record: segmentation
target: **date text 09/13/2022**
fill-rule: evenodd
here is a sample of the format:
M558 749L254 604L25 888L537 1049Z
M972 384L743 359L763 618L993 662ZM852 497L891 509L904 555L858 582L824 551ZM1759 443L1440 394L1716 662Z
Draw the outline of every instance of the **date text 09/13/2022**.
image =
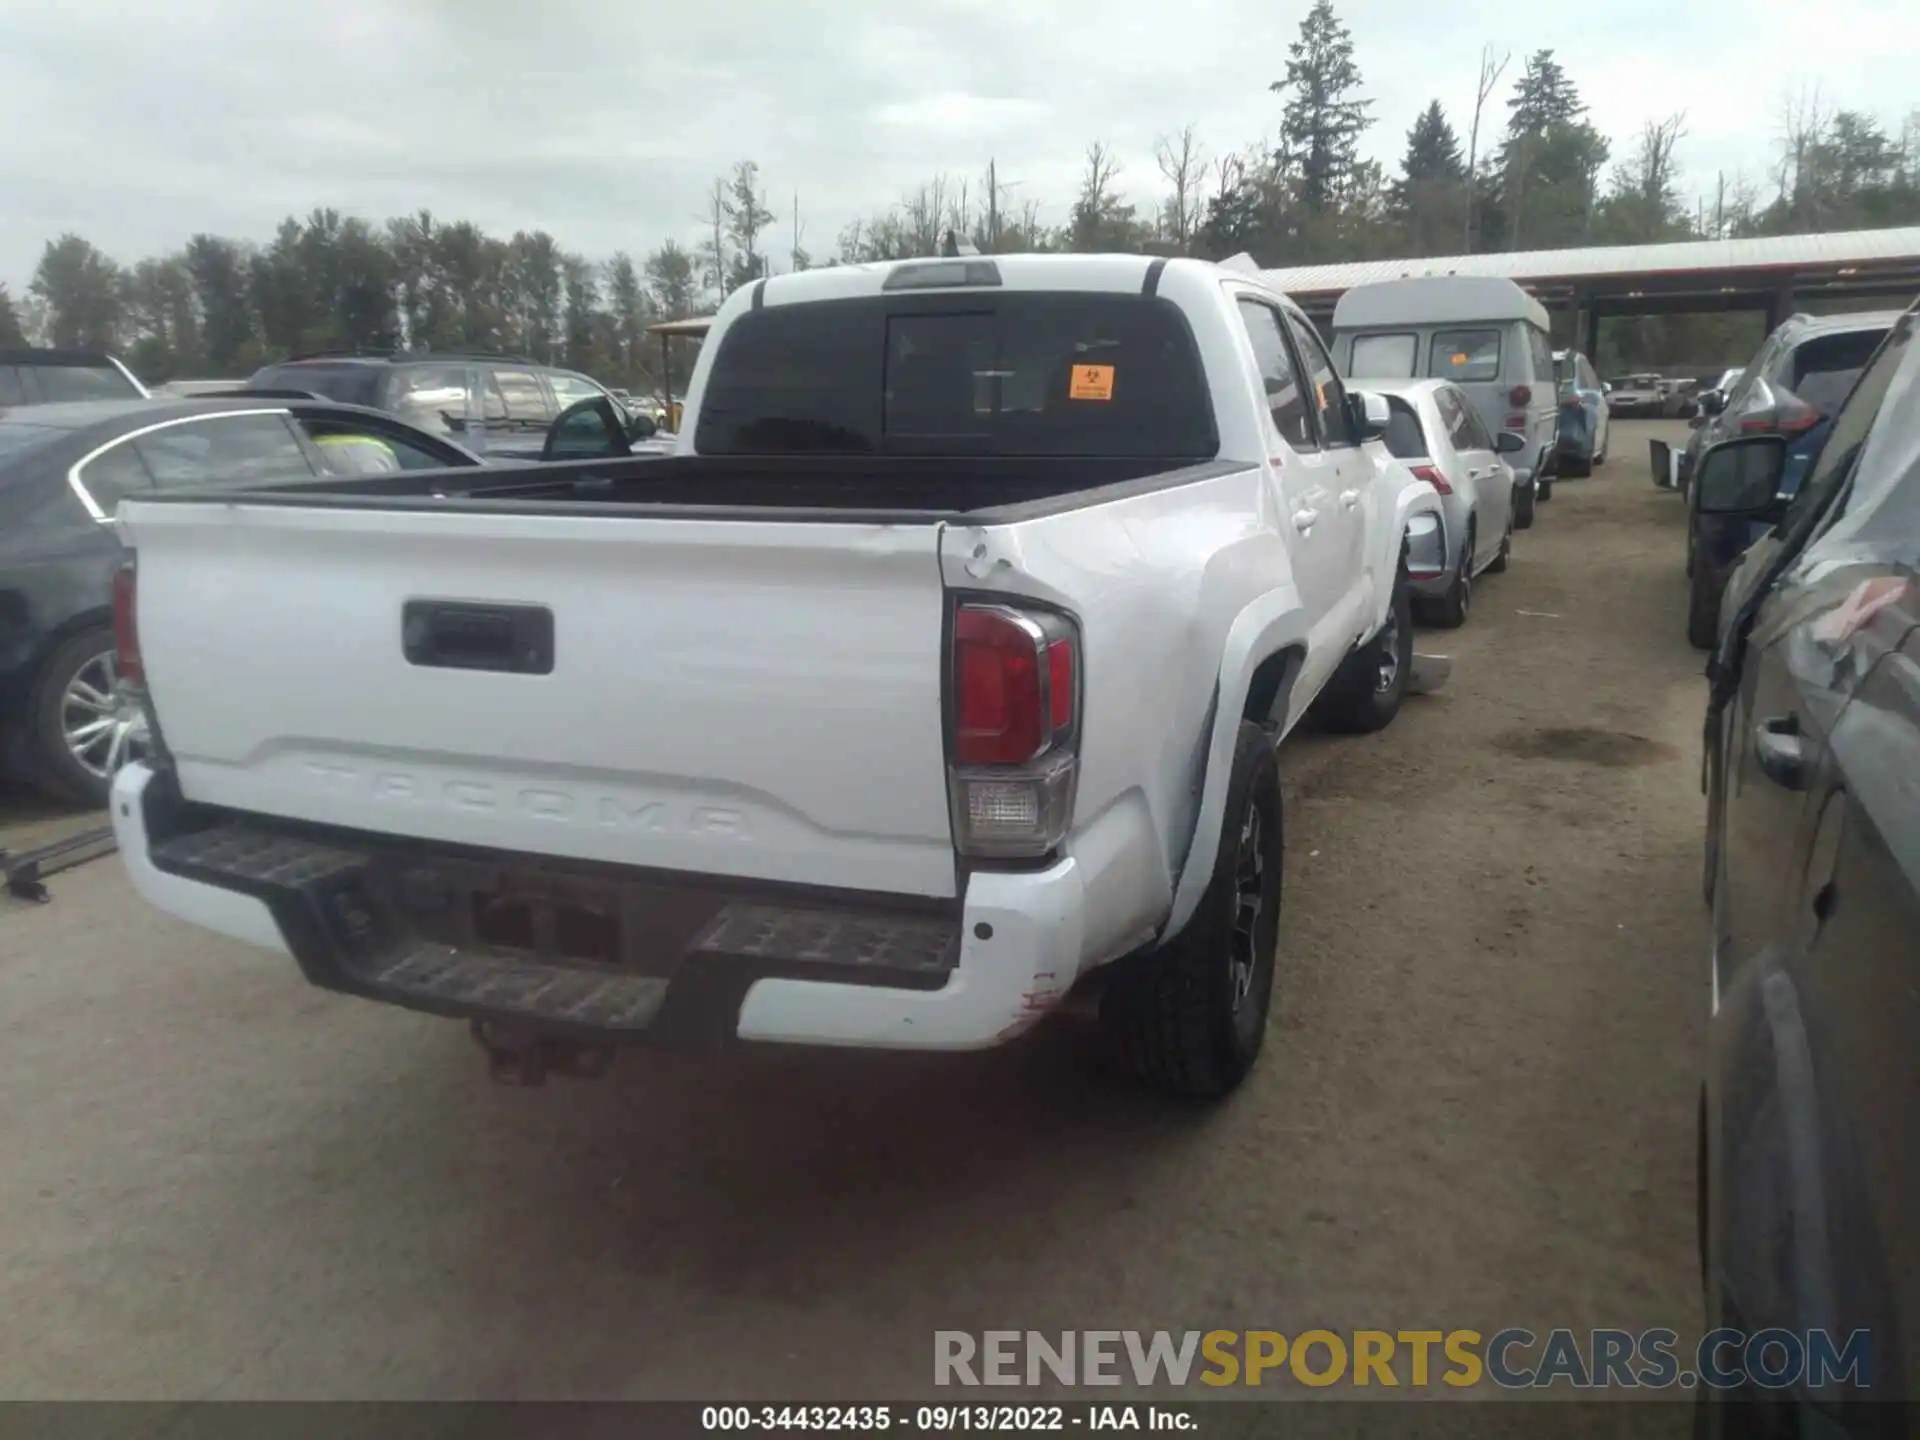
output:
M863 1405L716 1405L701 1408L701 1430L711 1432L766 1433L797 1431L835 1431L845 1433L881 1433L897 1430L916 1433L1140 1430L1184 1433L1200 1428L1192 1409L1146 1404L1080 1405L1037 1404L1031 1405L960 1404L906 1405Z

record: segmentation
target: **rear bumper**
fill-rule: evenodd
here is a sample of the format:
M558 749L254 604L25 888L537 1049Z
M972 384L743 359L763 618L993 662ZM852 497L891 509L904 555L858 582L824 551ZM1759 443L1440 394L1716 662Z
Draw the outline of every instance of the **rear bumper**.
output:
M1086 906L1080 872L1072 858L1030 873L984 872L970 876L963 901L937 905L588 866L312 829L264 817L193 814L164 774L138 763L119 772L111 801L114 828L135 890L155 907L208 929L291 957L317 986L442 1015L516 1023L551 1032L616 1041L687 1027L763 1041L936 1050L984 1049L1026 1030L1064 997L1077 975Z

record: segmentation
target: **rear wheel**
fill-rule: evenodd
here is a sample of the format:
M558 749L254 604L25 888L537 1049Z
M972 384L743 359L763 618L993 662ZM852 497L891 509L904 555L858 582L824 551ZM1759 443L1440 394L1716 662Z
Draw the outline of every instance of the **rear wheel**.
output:
M1503 537L1501 545L1496 555L1487 565L1485 573L1492 574L1504 573L1508 567L1512 545L1513 524L1510 522L1507 532Z
M1547 503L1552 497L1553 481L1544 479L1538 482L1537 493L1537 499L1539 503Z
M1374 637L1348 657L1314 705L1315 713L1331 728L1352 733L1369 733L1385 728L1397 714L1405 694L1412 667L1413 641L1411 593L1403 561L1396 576L1394 596L1386 623Z
M56 798L94 806L105 805L113 775L122 764L146 754L148 734L143 713L128 698L118 682L114 636L110 626L98 626L73 636L56 648L43 667L32 700L28 752L35 782Z
M1514 514L1513 529L1524 530L1531 528L1535 519L1535 488L1532 482L1516 491L1514 503Z
M1458 628L1466 622L1470 609L1472 597L1472 562L1476 540L1475 530L1470 526L1446 594L1422 607L1431 622L1443 628Z
M1161 948L1119 961L1102 1001L1102 1018L1128 1068L1154 1088L1179 1096L1216 1097L1232 1091L1248 1074L1263 1044L1273 991L1284 850L1282 801L1274 742L1261 727L1242 721L1238 731L1219 845L1208 886L1187 928Z

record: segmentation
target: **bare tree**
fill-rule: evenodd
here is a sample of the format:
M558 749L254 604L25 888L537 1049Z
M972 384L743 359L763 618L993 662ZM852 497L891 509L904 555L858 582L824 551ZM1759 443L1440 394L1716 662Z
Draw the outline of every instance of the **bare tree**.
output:
M1194 124L1189 123L1174 137L1162 135L1156 143L1155 156L1159 170L1173 190L1164 207L1164 218L1172 239L1184 251L1201 221L1203 203L1199 191L1206 172L1206 156Z
M1826 139L1832 113L1823 105L1817 83L1810 92L1804 88L1796 94L1783 96L1778 105L1779 140L1781 151L1776 173L1780 199L1793 209L1797 209L1806 192L1810 178L1806 168L1809 155Z
M700 248L704 281L720 298L725 298L727 274L725 236L727 219L727 181L717 176L708 198L708 211L697 217L710 227L710 240Z
M1467 161L1468 185L1468 200L1465 224L1464 248L1467 253L1473 253L1478 179L1478 139L1485 105L1510 60L1510 52L1503 52L1496 62L1490 45L1483 45L1476 88L1476 98L1470 132L1469 151Z

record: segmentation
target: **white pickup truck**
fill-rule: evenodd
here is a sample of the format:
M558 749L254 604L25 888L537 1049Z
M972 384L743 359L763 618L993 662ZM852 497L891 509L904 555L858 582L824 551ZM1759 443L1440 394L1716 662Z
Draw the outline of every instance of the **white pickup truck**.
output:
M1275 745L1312 705L1336 728L1378 730L1396 714L1413 660L1405 575L1443 554L1438 498L1379 445L1385 402L1346 394L1312 325L1259 277L1195 260L1003 255L865 265L777 277L735 292L718 314L691 384L677 455L602 459L391 475L129 501L117 521L137 560L119 582L120 670L145 693L155 753L117 776L112 815L133 883L158 908L291 956L315 985L472 1021L503 1079L596 1068L617 1041L690 1028L771 1042L940 1049L988 1047L1024 1031L1104 966L1099 1006L1134 1069L1170 1091L1218 1095L1241 1080L1261 1046L1273 976L1283 847Z

